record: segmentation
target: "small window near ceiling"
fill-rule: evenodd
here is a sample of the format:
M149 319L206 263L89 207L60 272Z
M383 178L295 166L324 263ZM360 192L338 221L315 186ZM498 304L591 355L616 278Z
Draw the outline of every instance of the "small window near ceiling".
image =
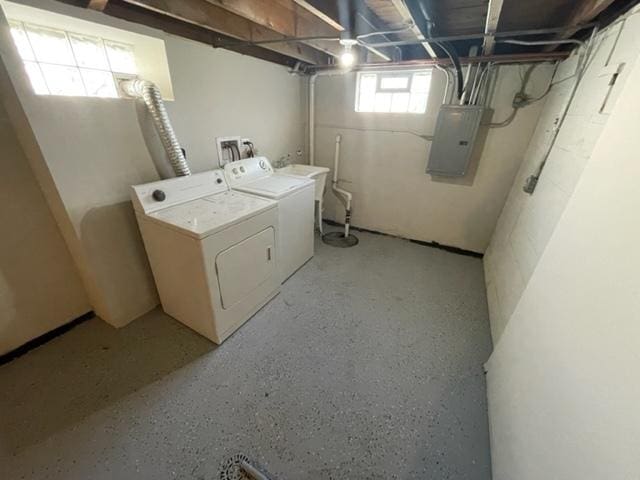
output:
M119 96L115 81L121 77L131 77L137 73L133 46L111 41L107 39L55 29L23 22L10 21L11 32L18 51L21 57L35 93L43 95L85 96L114 98Z
M431 71L378 72L358 72L355 112L404 113L425 113L426 109L431 79Z

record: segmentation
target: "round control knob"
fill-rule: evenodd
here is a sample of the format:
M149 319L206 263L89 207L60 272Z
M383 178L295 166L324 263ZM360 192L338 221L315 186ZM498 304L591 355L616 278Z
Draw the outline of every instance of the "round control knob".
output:
M166 194L161 190L158 189L153 191L152 196L156 201L164 201L166 197Z
M216 180L216 183L221 184L223 182L222 178L218 177Z

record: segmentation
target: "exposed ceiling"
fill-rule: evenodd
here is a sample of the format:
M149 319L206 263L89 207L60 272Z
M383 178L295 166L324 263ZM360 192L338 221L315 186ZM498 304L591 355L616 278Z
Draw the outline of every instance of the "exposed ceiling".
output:
M411 61L434 58L447 59L442 41L461 58L467 56L471 47L476 45L479 55L491 55L505 61L516 61L543 55L562 55L567 46L546 45L526 46L501 43L505 33L533 29L563 29L545 34L513 35L509 37L520 40L537 40L564 39L585 34L585 29L575 28L595 21L606 22L639 1L636 0L302 0L58 0L77 6L102 11L106 14L155 27L167 32L290 66L324 66L334 64L343 49L338 40L342 36L353 37L364 35L357 48L360 62ZM371 33L399 29L403 31L375 35Z

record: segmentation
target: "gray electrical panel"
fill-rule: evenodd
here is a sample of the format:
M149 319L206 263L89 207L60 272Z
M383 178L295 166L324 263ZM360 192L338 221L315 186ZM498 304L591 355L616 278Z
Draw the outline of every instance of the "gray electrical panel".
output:
M441 176L453 176L457 177L464 176L468 168L485 107L473 105L442 105L438 115L433 141L431 147L426 173Z

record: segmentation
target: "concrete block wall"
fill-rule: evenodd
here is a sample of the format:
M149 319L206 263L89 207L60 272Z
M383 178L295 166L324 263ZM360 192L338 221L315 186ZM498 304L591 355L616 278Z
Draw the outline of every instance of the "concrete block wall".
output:
M579 59L584 50L579 51L560 64L553 79L553 85L545 100L544 107L520 168L498 221L484 259L487 290L493 341L497 343L515 308L568 202L624 84L640 53L640 9L636 9L598 34L585 74L579 86L534 194L530 196L522 191L525 179L535 171L548 147L554 129L571 92ZM613 88L609 92L610 69L620 64L622 69Z
M493 480L530 480L551 479L574 480L628 480L637 478L640 471L640 416L637 411L640 400L640 293L638 275L640 268L640 223L637 218L640 210L640 163L637 158L640 147L640 62L629 68L630 75L563 212L500 340L486 365Z

